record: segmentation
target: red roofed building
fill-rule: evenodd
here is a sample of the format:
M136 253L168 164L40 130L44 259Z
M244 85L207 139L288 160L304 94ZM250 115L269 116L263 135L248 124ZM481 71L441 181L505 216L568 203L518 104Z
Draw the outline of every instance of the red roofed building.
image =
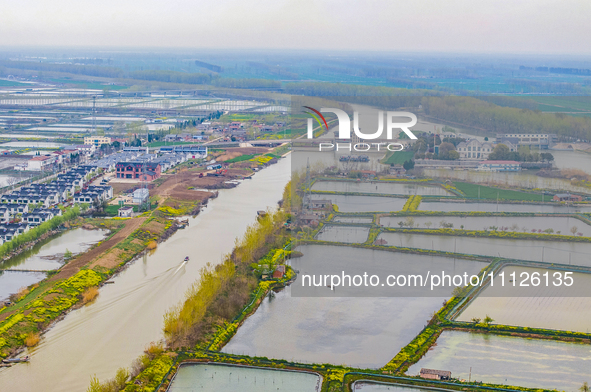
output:
M273 278L277 278L280 279L284 277L285 273L285 265L278 265L273 273Z

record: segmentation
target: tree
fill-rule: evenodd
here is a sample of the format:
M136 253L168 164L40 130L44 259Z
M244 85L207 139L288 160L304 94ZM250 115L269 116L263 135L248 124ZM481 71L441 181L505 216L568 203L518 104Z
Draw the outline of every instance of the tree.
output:
M590 392L591 390L590 386L589 386L588 382L584 382L582 386L579 389L579 391L584 392Z
M483 325L487 326L487 327L492 323L494 322L494 318L493 320L489 315L485 315L487 316L482 320Z
M574 227L571 227L570 232L573 234L571 235L575 235L577 233L578 229L576 226L572 226Z
M455 151L455 146L451 143L447 142L443 142L439 147L439 158L444 159L449 159L448 156L451 151Z
M541 160L549 162L554 161L554 158L552 154L544 152L540 154Z
M408 160L403 163L403 168L408 171L413 169L415 165L414 161L411 159L412 160Z
M510 159L511 150L504 144L498 144L489 155L488 159L493 160L506 160Z

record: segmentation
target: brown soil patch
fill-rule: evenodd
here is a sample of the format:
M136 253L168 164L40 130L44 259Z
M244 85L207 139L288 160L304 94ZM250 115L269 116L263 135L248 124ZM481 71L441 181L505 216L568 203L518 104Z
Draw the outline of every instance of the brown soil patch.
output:
M49 280L52 281L66 279L72 276L78 272L80 268L86 265L129 236L145 221L146 217L139 217L137 218L133 218L125 221L125 226L114 235L114 236L100 244L100 245L77 257L71 261Z
M161 234L164 230L165 225L159 222L155 221L150 221L147 225L143 227L143 229L149 231L154 234Z
M236 151L232 151L223 154L216 158L217 161L223 162L240 156L245 155L241 152Z
M50 301L59 296L59 293L53 293L46 295L43 299L43 301Z
M134 186L134 184L126 183L118 183L114 182L109 184L113 187L113 195L115 196L119 195L123 193L123 191L130 189Z
M99 266L104 267L110 269L117 267L121 261L120 256L123 251L117 248L114 248L109 251L93 261L89 267L94 268L95 266Z

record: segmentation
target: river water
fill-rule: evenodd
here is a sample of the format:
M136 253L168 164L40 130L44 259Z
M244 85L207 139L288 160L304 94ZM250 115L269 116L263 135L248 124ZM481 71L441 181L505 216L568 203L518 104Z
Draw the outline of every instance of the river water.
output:
M142 353L148 343L162 338L163 315L165 311L182 300L187 289L199 275L199 270L207 263L219 263L224 255L232 250L235 238L243 234L247 226L254 222L257 211L276 206L290 175L290 159L283 159L233 189L221 190L218 198L211 201L206 209L195 219L191 218L189 228L180 231L159 246L154 253L130 264L128 268L113 279L115 283L101 288L99 296L95 302L71 313L45 334L39 345L30 352L32 358L30 363L0 370L0 391L24 392L35 391L53 392L64 391L85 391L92 375L104 379L113 377L117 368L130 366L131 362ZM191 260L183 267L179 268L187 254Z

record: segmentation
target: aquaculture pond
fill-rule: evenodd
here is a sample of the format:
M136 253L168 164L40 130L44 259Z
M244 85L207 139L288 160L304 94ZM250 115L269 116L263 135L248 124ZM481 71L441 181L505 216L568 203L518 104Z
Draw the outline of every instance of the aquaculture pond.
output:
M415 183L397 182L374 182L334 181L317 181L312 185L312 190L325 191L348 192L385 194L416 195L450 196L454 195L443 188L438 186L432 186L420 185Z
M350 223L354 223L367 224L372 223L373 219L372 217L364 217L344 216L337 216L333 219L335 222Z
M485 288L482 293L467 306L456 319L460 321L469 321L475 318L484 318L487 314L494 319L496 324L552 329L591 333L591 324L591 274L583 273L572 273L574 285L569 287L562 286L558 287L553 285L553 270L549 273L550 285L546 287L543 275L547 270L522 266L506 266L502 271L507 278L504 287L499 283ZM541 284L537 287L520 287L522 277L536 273L543 278ZM508 282L515 271L516 286Z
M108 231L104 230L88 230L81 228L65 231L56 236L37 244L32 248L9 260L0 264L0 268L5 269L36 270L52 270L62 267L64 260L64 254L69 250L73 255L84 252L100 241L104 239Z
M385 365L391 359L422 330L432 315L451 294L451 287L432 293L421 287L418 292L406 287L398 290L393 287L370 287L360 293L365 297L354 297L355 291L340 287L332 290L328 287L301 288L304 274L338 273L345 272L352 275L363 269L384 278L389 274L411 274L432 269L461 272L476 273L484 267L484 263L441 257L402 254L341 246L307 245L297 248L305 256L291 260L293 267L300 272L296 281L285 289L264 299L255 313L249 317L222 351L229 353L251 355L313 363L345 364L365 368L378 368ZM406 292L416 297L404 296ZM386 297L389 293L396 297Z
M377 237L386 241L387 246L418 248L479 255L533 261L541 261L549 263L556 263L586 266L591 266L589 255L591 251L591 243L520 240L498 238L468 237L403 233L391 233L382 233Z
M388 212L401 211L408 198L368 196L331 195L333 194L322 195L314 194L312 196L312 200L331 200L333 204L337 205L340 212L370 212L381 211Z
M184 364L180 366L167 391L172 392L200 391L209 392L232 392L236 391L247 392L269 392L273 391L292 392L320 392L322 381L318 374L311 373L237 366L219 365L209 364Z
M6 271L0 271L0 301L8 299L11 294L15 294L22 288L34 284L46 278L46 274L42 272L28 272Z
M367 381L359 381L354 384L355 387L354 391L369 392L379 391L381 392L385 391L398 392L432 392L433 389L424 388L407 386L397 385ZM445 389L438 388L439 391L445 391Z
M474 216L463 217L457 216L414 216L409 218L395 217L383 217L379 220L381 225L389 227L400 227L400 221L407 227L411 225L415 227L435 229L445 227L451 227L455 229L478 230L489 230L523 232L530 233L534 232L544 234L558 234L569 235L581 233L584 236L591 236L591 226L579 219L571 217L512 217Z
M461 211L468 212L472 211L491 212L529 212L552 213L564 213L591 212L591 205L577 205L555 204L523 204L519 203L471 202L454 201L442 202L431 202L423 200L419 206L418 210L427 211Z
M325 225L315 238L319 240L335 242L354 243L363 243L368 239L370 228L368 227L341 226Z
M468 380L471 372L471 380L483 382L534 388L554 389L576 392L584 382L589 381L589 370L591 366L591 345L548 340L530 339L454 331L444 331L439 338L436 345L417 363L409 368L407 375L417 375L421 368L426 368L451 371L453 378Z

